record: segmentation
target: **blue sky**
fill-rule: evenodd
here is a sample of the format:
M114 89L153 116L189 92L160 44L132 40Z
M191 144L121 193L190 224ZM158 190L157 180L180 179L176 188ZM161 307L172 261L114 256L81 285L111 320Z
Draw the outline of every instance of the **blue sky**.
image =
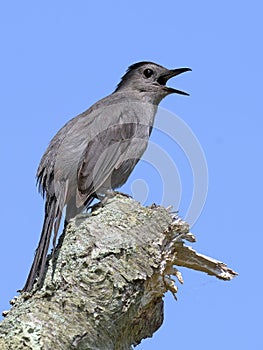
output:
M1 163L1 176L0 187L1 199L0 310L9 309L8 302L24 284L39 237L43 215L43 202L35 187L35 174L38 163L50 139L66 121L88 108L94 102L112 92L128 65L137 61L150 60L168 67L191 67L193 71L172 80L170 85L190 92L190 97L170 96L161 103L162 107L174 113L184 120L198 139L205 154L209 176L208 196L203 211L192 229L198 239L194 249L223 261L241 274L231 282L222 282L203 274L182 269L185 284L179 287L177 303L168 294L165 298L165 322L152 339L143 341L136 349L155 350L162 348L199 349L262 349L262 289L261 284L262 228L259 220L262 216L262 60L262 3L258 1L167 1L157 2L136 0L129 4L125 2L51 1L39 2L25 1L0 2L1 53L0 58L1 82L1 136L0 141ZM193 183L188 162L181 149L155 131L152 140L166 149L178 167L182 183L182 198L178 212L184 217L190 200ZM161 175L149 176L147 165L141 163L137 168L131 180L142 179L149 185L148 203L160 201ZM129 184L124 188L129 191Z

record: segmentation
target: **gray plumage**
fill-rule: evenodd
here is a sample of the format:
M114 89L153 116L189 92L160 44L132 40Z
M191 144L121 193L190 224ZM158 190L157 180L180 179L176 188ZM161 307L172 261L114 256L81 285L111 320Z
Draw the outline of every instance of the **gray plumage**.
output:
M166 96L172 93L188 94L166 86L167 79L189 70L189 68L182 68L170 70L151 62L140 62L130 66L113 93L99 101L83 113L72 119L61 128L51 141L41 160L37 173L39 188L45 200L45 214L43 226L39 243L30 272L23 290L29 292L38 277L38 286L43 279L49 245L53 231L53 246L54 248L63 210L66 205L66 222L80 212L96 198L107 197L107 193L123 185L145 151L152 128L158 104Z

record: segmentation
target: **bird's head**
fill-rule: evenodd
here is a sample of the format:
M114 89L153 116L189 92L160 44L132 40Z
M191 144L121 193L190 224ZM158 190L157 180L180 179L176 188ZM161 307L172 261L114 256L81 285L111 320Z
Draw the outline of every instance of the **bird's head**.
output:
M174 88L166 86L166 84L169 79L187 71L191 71L191 68L186 68L168 69L157 64L152 62L139 62L130 66L118 85L115 92L119 91L131 90L136 91L139 93L143 93L156 103L158 103L166 96L170 94L175 93L185 95L190 95L183 91L178 90Z

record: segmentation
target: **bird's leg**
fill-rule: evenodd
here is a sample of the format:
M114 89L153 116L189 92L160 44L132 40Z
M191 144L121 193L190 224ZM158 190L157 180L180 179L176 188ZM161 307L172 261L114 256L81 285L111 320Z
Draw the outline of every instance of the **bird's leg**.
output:
M95 194L97 195L93 197L100 200L99 202L89 206L87 206L87 212L90 208L91 212L93 212L97 210L97 209L102 208L105 206L108 199L109 198L111 198L115 195L109 195L105 193L106 194Z
M108 199L112 198L117 195L126 196L124 197L131 198L131 196L127 194L117 191L115 191L112 189L108 189L105 193L102 199L100 199L103 205L105 205Z
M114 191L113 189L107 189L103 195L99 194L96 194L96 198L100 200L100 202L96 203L93 205L87 207L87 210L91 209L91 213L92 212L100 208L103 208L107 203L107 201L117 195L126 196L124 197L131 198L131 196L127 194L118 191Z
M105 206L108 200L108 199L113 198L116 194L116 192L112 189L108 189L108 191L107 189L103 195L98 195L98 200L99 198L102 207Z

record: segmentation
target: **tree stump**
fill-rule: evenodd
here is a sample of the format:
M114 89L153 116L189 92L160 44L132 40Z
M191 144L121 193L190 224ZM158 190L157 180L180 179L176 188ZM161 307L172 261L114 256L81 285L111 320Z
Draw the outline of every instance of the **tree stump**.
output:
M91 213L79 215L70 221L60 239L54 256L48 260L45 280L42 287L37 290L36 286L31 293L23 293L11 301L14 305L0 325L0 350L7 350L72 350L129 350L143 339L151 336L163 323L163 296L168 290L176 296L177 287L174 279L182 283L182 276L174 265L183 266L205 272L225 280L231 280L236 274L223 263L195 252L192 248L185 245L184 240L194 242L195 238L189 231L189 225L164 208L154 205L145 208L133 199L118 195L107 202L106 206Z

